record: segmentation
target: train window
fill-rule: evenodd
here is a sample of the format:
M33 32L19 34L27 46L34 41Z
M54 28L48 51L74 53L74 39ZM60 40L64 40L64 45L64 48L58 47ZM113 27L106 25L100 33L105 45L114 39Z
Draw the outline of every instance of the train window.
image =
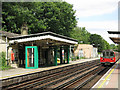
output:
M106 56L108 57L109 56L109 52L106 52Z
M103 57L105 57L105 52L103 52Z
M110 52L110 56L114 56L114 52Z

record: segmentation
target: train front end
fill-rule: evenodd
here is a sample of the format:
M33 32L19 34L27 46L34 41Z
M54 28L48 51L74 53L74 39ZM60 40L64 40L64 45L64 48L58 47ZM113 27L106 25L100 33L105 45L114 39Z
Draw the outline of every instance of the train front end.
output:
M111 64L116 62L115 52L109 50L105 50L104 52L103 50L101 57L100 58L100 62L103 64L108 65L106 64Z

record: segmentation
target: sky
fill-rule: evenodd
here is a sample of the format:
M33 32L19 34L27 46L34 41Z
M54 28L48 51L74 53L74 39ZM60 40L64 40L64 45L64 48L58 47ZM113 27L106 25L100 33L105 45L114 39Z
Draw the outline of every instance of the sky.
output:
M107 31L118 31L118 4L119 0L63 0L73 5L73 9L76 10L76 14L75 15L77 19L78 23L77 22L77 26L81 27L85 27L87 31L91 33L92 34L98 34L102 36L109 44L113 44L113 41L109 39L110 36Z

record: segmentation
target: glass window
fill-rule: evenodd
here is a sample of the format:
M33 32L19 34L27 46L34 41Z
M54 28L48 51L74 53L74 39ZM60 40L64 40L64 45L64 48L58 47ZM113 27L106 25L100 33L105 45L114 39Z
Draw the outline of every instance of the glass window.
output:
M34 48L28 48L27 51L28 49L27 54L27 61L28 67L34 67Z
M106 57L109 57L109 52L106 52Z
M110 52L110 56L114 56L114 52Z

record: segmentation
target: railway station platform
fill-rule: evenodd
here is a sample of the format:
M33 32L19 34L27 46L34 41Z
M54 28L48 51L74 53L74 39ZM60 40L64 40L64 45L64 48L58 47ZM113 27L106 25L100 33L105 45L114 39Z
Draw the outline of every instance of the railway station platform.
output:
M43 69L42 67L37 69L29 69L21 68L11 69L3 71L2 72L0 76L0 80L9 78L23 75L37 72L48 70L57 68L62 67L63 67L74 64L86 62L99 59L100 58L93 58L91 59L82 59L75 61L70 61L69 64L64 64L56 66L44 67Z
M105 90L103 89L108 90L112 90L110 89L115 90L120 90L120 59L115 63L117 64L115 64L111 67L112 68L108 70L106 74L104 74L104 76L90 89L93 90L97 90L95 89L100 90Z

